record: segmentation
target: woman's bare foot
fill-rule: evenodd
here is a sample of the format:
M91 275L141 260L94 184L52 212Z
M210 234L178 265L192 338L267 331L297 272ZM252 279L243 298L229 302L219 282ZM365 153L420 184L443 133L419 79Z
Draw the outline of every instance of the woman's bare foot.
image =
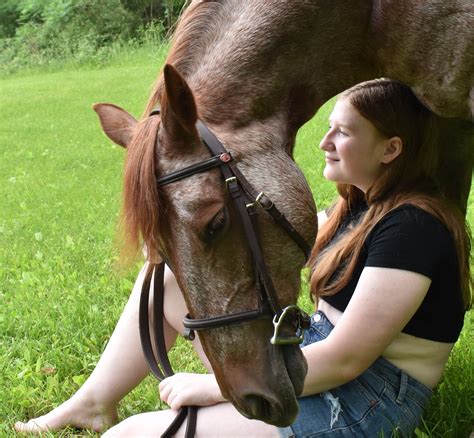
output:
M81 429L89 429L97 432L101 432L118 422L118 416L116 407L106 407L98 405L85 399L81 399L76 395L45 415L28 421L15 423L14 427L17 432L26 433L40 434L47 431L56 431L65 428L69 426Z

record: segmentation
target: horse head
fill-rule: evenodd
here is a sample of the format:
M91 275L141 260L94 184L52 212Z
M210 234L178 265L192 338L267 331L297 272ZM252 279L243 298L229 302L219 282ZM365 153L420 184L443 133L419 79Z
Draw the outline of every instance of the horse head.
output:
M218 168L198 173L163 186L156 184L160 177L209 159L210 154L196 128L200 113L198 101L183 77L169 64L164 70L164 84L160 112L145 118L139 122L121 108L107 104L95 105L105 134L116 143L127 148L124 189L124 217L129 235L134 240L141 236L152 260L163 259L172 269L180 286L192 318L199 319L250 311L260 306L254 262L239 214ZM269 342L273 333L272 318L261 318L199 332L200 339L223 393L244 415L278 425L290 425L297 412L296 397L301 394L307 367L298 345L274 345ZM317 230L316 213L312 195L303 175L287 152L288 137L284 128L275 120L233 128L228 125L212 125L212 120L205 120L231 155L234 162L251 185L266 194L312 247ZM304 253L270 216L256 207L258 237L269 273L273 281L281 308L296 303L300 285L300 270L305 261Z

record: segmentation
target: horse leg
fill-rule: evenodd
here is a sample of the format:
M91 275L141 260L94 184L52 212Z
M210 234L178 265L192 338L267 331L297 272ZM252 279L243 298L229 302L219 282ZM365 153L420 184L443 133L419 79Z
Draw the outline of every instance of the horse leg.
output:
M442 147L439 161L438 180L440 186L447 198L460 208L460 210L465 216L467 209L467 203L470 192L474 160L474 124L457 119L453 119L439 118L439 134Z

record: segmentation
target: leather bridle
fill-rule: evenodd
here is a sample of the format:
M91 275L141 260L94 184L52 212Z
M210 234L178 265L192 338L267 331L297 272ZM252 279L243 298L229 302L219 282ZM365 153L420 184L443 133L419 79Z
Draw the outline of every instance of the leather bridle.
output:
M192 318L189 314L184 318L185 336L189 341L195 339L195 331L213 329L260 319L273 317L274 333L269 342L275 345L290 345L302 343L304 330L310 326L310 317L295 305L291 305L284 308L280 306L276 291L264 260L257 233L257 207L268 213L275 221L295 242L303 250L307 261L312 248L277 208L264 192L257 192L238 168L230 154L215 135L205 124L198 120L196 124L196 128L203 142L212 154L211 158L158 178L157 182L158 186L164 186L214 168L219 168L225 181L226 187L230 195L242 224L255 267L255 282L259 299L257 309L218 316L198 319ZM158 321L163 321L164 271L164 261L157 265L149 265L142 288L139 313L140 336L145 357L154 375L160 380L174 373L167 357L163 326ZM196 421L196 407L187 407L181 409L174 421L162 436L170 437L177 431L189 413L186 431L186 437L194 436ZM157 360L151 343L150 324L148 315L149 299L152 278L154 285L154 303L153 307ZM294 336L283 335L282 328L285 323L293 326ZM150 116L160 114L160 109L151 111ZM161 363L164 373L160 369L157 362Z

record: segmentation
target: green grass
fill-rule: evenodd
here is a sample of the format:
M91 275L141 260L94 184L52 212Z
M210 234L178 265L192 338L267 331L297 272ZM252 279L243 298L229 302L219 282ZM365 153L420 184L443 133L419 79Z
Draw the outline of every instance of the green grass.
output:
M117 251L114 238L120 203L123 151L109 142L102 133L91 105L101 101L117 103L137 116L141 114L153 82L164 58L165 49L154 53L144 50L125 54L107 67L69 67L54 71L30 71L0 79L0 197L1 201L0 218L0 436L15 436L11 426L14 421L44 414L70 396L90 374L104 347L127 299L136 271L117 273L115 267ZM471 347L473 326L472 312L446 370L446 375L435 396L417 435L431 437L464 437L470 433L473 422L472 405L474 381L474 360ZM327 105L315 119L302 129L297 139L296 158L308 177L319 207L327 206L335 194L333 186L321 177L323 163L318 148L319 141L326 128L329 109ZM150 377L123 401L120 412L122 417L157 408L156 384ZM182 340L172 353L172 360L176 370L201 370L189 347ZM474 201L471 195L470 210L471 219ZM54 436L70 436L71 430ZM303 299L303 305L310 307L308 300Z

